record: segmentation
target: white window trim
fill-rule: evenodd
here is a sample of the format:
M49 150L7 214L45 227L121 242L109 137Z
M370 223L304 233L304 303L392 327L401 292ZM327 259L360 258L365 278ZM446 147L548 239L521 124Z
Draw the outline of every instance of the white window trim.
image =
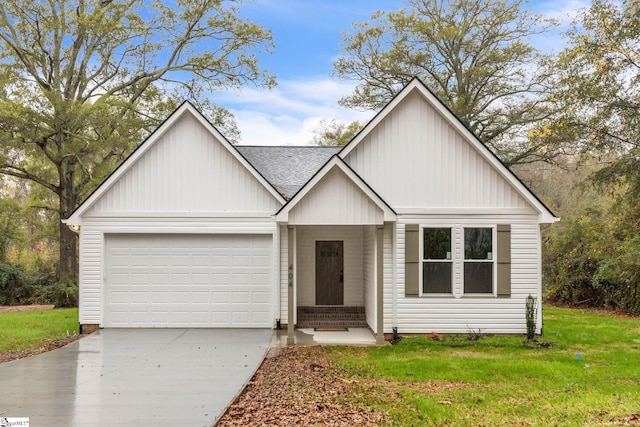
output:
M461 279L460 288L462 296L477 297L497 297L497 258L496 254L497 232L497 225L480 224L476 225L472 224L465 224L460 228L461 236L460 242L461 246L460 250L461 254L460 261L460 275ZM464 274L464 268L466 261L464 251L465 228L491 228L492 240L492 258L491 262L492 266L492 292L488 293L465 293L464 290L465 279ZM471 262L478 262L489 263L487 260L469 260Z
M428 223L419 225L419 293L419 297L430 298L449 298L453 297L458 298L470 297L477 298L497 298L497 254L496 250L497 236L497 224L489 224L485 223L481 224L469 223L464 224ZM468 228L490 228L492 231L492 258L491 263L493 268L492 279L492 293L464 293L464 266L466 261L464 251L464 231ZM452 255L450 260L442 260L439 262L451 262L452 267L451 292L445 293L428 293L424 292L424 262L434 262L424 259L424 229L431 229L433 228L446 228L450 229L451 235L451 249ZM471 261L474 262L489 262L484 260ZM459 236L459 242L456 241L456 236Z
M419 228L419 253L420 257L419 268L419 297L426 297L436 298L443 297L451 297L455 295L456 256L455 245L455 225L440 224L434 225L427 224L423 225L421 224ZM451 291L446 293L430 293L424 292L424 263L427 262L447 262L451 263L452 268L451 281ZM434 228L450 229L451 248L451 259L447 260L424 260L424 229L436 229Z

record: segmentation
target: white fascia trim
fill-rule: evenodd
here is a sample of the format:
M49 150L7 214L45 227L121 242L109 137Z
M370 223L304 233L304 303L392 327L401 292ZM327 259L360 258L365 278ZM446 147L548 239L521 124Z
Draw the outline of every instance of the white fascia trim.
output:
M382 121L414 90L419 92L423 97L452 126L475 148L477 152L497 170L503 178L507 180L525 200L529 202L539 213L539 223L553 223L559 221L513 174L493 153L448 110L440 100L433 95L418 78L414 79L371 120L360 133L337 154L343 159Z
M204 117L190 102L185 102L175 111L121 164L115 170L78 208L66 221L67 224L81 224L81 218L84 213L130 169L163 135L185 114L189 113L201 124L266 188L281 204L285 204L286 200L247 162L224 136L204 118Z
M335 167L339 168L374 204L383 211L383 218L384 222L391 222L396 220L396 214L381 197L376 194L338 155L334 155L314 176L311 180L306 183L303 187L276 215L276 221L280 223L284 222L288 222L288 213Z

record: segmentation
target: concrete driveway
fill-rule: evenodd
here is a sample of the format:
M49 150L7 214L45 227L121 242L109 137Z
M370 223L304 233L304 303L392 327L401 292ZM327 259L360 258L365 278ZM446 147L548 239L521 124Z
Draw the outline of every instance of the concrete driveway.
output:
M218 420L259 366L269 348L273 332L269 330L251 329L106 329L83 338L61 349L0 365L0 417L29 417L31 426L103 426L107 425L130 426L162 425L181 426L211 426Z

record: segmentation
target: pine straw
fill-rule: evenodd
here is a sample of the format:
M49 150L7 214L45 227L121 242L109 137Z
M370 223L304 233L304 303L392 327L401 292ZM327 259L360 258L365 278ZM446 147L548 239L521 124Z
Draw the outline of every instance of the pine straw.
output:
M362 383L342 372L329 361L321 347L288 347L281 349L273 349L265 360L244 391L221 419L218 426L259 426L263 425L276 426L306 425L317 426L329 425L334 426L376 426L384 423L386 416L362 404L347 404L344 400L363 394Z

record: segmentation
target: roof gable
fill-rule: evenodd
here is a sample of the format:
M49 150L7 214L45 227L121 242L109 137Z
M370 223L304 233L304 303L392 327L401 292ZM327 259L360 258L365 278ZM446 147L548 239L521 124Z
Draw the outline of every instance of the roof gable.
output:
M128 212L230 212L273 211L285 203L284 199L190 103L185 102L110 175L80 206L66 222L70 224L80 224L82 216L107 215Z
M364 128L339 154L347 163L399 213L410 212L463 209L473 210L492 209L509 209L522 213L537 214L540 222L553 222L557 219L540 200L471 132L418 79L414 79L375 117Z
M337 156L333 156L277 214L275 220L295 225L329 224L334 225L367 224L381 224L386 221L393 221L396 217L395 212L345 163Z

